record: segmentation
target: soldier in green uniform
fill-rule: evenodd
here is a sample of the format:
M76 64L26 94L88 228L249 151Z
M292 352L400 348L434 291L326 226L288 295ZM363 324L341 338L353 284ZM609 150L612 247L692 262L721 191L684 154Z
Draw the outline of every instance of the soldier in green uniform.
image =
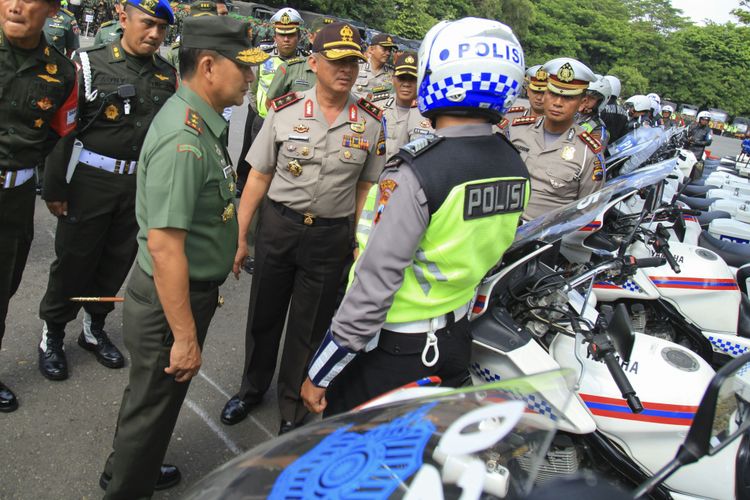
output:
M189 17L197 17L217 15L216 7L216 3L210 0L199 0L189 5ZM180 41L178 40L171 46L166 58L178 71L179 75L179 49L181 45Z
M114 19L102 23L96 33L93 44L94 46L103 45L107 45L120 39L123 31L120 21L120 16L123 11L122 5L124 0L115 0L114 5L115 15Z
M47 161L43 195L51 213L58 217L55 245L56 258L51 265L48 286L40 305L40 317L44 322L39 350L39 370L49 380L64 380L69 376L63 344L66 324L76 318L81 306L69 298L79 296L113 296L119 290L135 258L137 225L134 216L136 180L134 175L140 148L152 119L177 87L177 76L173 67L157 54L169 24L173 22L173 14L166 0L128 0L123 17L123 37L112 44L78 52L80 100L79 129L76 134L61 142ZM100 363L110 368L123 367L123 356L109 339L103 328L107 314L113 310L113 303L87 303L78 345L93 352Z
M33 181L35 167L40 164L61 137L70 133L75 127L78 98L74 67L71 61L50 46L43 35L45 20L55 15L59 8L59 0L36 0L28 2L0 2L0 117L0 184L0 346L5 332L5 323L10 299L18 289L34 233L35 185ZM12 391L0 381L0 412L14 411L19 403ZM13 18L24 19L23 23L9 21L11 8Z
M360 66L360 71L353 92L356 96L367 98L376 104L380 101L385 100L391 97L393 71L387 64L391 56L392 52L397 46L390 35L384 34L378 34L373 37L368 51L369 55L368 61Z
M160 468L191 379L200 370L202 346L219 299L218 290L230 271L237 246L238 229L234 203L236 179L227 148L228 125L220 113L224 107L241 104L253 75L251 67L268 57L263 51L251 48L246 24L228 17L208 16L185 19L180 58L182 79L181 86L153 121L144 143L138 164L136 214L139 228L137 262L127 288L123 313L124 335L132 362L128 387L124 391L113 448L102 476L108 483L105 499L151 498L155 486L166 481L164 467ZM172 477L179 480L179 472L172 468Z
M44 31L48 42L66 56L70 57L74 51L79 48L79 35L80 33L78 25L72 12L65 9L60 9L56 15L45 22Z

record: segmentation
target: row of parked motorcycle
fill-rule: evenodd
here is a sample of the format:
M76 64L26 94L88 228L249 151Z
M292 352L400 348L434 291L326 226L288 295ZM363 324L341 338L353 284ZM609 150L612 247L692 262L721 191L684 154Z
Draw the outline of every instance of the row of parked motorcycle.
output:
M750 349L750 157L698 158L682 147L684 129L636 129L609 147L606 185L602 190L521 226L510 250L480 285L471 308L473 343L470 384L461 388L438 387L439 380L425 379L378 398L352 413L318 422L261 445L209 475L193 489L188 498L565 498L750 499Z

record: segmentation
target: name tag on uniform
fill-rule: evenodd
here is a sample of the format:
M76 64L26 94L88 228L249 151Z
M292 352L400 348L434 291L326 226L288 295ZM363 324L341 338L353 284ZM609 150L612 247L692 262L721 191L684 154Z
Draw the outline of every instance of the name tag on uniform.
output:
M288 140L295 140L309 142L309 136L305 135L299 135L291 134L288 136Z
M526 182L521 180L500 180L493 182L467 185L465 189L464 204L464 220L468 220L500 214L522 211L525 197Z

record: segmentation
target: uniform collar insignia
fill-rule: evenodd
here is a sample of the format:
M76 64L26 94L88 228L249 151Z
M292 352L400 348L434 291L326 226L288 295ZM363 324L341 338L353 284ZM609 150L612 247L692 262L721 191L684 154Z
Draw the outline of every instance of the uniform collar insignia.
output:
M358 114L357 107L355 104L351 104L349 108L349 121L353 123L357 122L358 120Z
M119 43L114 44L110 45L110 50L111 60L114 61L119 61L124 60L124 56L122 48L119 46Z

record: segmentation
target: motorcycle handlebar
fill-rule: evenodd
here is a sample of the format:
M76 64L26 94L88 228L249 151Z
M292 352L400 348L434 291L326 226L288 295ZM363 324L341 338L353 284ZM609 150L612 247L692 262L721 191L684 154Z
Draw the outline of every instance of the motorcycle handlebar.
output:
M663 257L649 257L645 258L640 258L636 259L636 265L638 268L655 267L659 267L665 264L668 261Z
M671 252L668 248L664 248L663 250L662 248L662 253L666 259L666 260L675 273L680 273L681 271L680 266L678 265Z
M633 413L639 413L643 411L643 406L619 363L612 352L610 352L605 355L603 360L607 367L623 397L626 400L629 407Z

